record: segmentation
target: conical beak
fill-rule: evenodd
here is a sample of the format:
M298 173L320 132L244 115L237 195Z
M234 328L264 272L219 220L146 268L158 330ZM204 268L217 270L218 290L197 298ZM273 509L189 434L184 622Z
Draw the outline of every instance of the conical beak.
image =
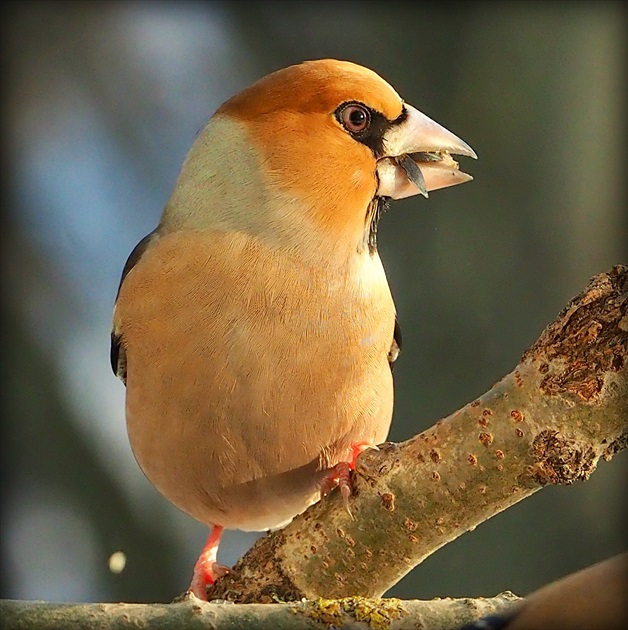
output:
M449 131L411 106L405 104L407 116L397 125L388 130L384 136L384 156L377 161L377 172L379 181L378 196L385 196L398 199L418 194L422 194L427 197L429 191L451 186L469 181L474 178L458 170L458 164L450 155L455 154L471 157L477 159L477 155L469 145Z

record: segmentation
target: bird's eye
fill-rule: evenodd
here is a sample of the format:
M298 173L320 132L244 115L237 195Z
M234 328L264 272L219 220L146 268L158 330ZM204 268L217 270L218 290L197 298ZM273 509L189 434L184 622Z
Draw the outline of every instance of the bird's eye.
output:
M340 111L340 118L343 125L350 133L362 133L369 127L371 120L370 112L364 105L358 104L348 104Z

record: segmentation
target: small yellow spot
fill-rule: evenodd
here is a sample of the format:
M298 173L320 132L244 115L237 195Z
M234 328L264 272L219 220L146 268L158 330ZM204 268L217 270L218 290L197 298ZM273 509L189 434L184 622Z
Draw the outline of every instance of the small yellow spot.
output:
M125 553L121 551L116 551L110 556L108 561L109 569L113 574L120 574L125 568L127 559Z

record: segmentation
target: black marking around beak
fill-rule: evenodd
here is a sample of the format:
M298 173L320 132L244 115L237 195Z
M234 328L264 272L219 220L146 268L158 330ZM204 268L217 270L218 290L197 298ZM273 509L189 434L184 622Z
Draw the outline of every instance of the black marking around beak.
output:
M429 196L427 191L425 179L421 170L417 163L408 155L404 154L395 158L397 162L405 172L409 179L418 189L423 196L427 198Z

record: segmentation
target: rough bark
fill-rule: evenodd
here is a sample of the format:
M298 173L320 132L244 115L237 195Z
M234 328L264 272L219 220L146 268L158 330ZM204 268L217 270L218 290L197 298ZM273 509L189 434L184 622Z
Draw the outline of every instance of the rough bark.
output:
M408 630L418 628L429 628L433 630L446 630L458 627L487 615L503 612L518 601L517 597L507 592L492 598L463 599L440 599L429 601L403 601L395 599L373 600L354 598L339 600L320 600L276 605L253 604L242 606L226 603L203 603L196 599L170 604L61 604L8 600L0 602L0 611L3 627L13 630L83 630L87 628L98 628L104 630L125 630L131 628L150 628L154 630L181 628L188 630L226 629L251 630L320 630L332 627L345 630L363 630L368 627L378 630Z
M628 345L628 266L618 266L592 279L584 292L571 301L524 355L516 368L489 391L424 432L401 444L385 444L379 452L368 451L359 458L351 503L353 517L344 510L337 492L315 505L282 530L264 536L236 565L233 571L210 589L209 597L239 602L297 601L302 598L363 596L379 597L435 550L548 484L568 484L589 478L600 458L607 460L625 447L628 435L628 391L626 362Z

